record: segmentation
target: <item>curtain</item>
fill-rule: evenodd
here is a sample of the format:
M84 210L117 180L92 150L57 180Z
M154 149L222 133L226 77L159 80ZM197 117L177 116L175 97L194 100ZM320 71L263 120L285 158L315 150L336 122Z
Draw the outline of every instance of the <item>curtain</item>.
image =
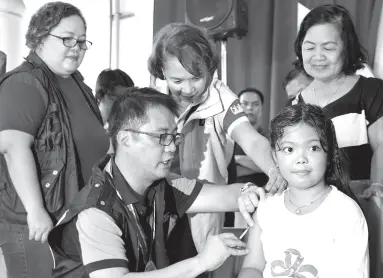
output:
M236 93L247 87L256 87L264 93L265 99L263 117L263 126L267 129L270 118L275 116L285 105L287 100L287 96L283 89L282 84L284 77L292 67L292 63L295 59L295 55L293 49L293 45L297 31L297 0L248 0L248 34L241 40L229 38L227 42L227 85ZM154 0L154 34L162 27L171 22L185 22L185 0Z
M378 34L378 30L383 0L299 0L300 3L311 9L319 5L328 4L336 4L344 6L350 13L356 28L357 33L361 43L366 50L368 54L368 62L371 67L375 66L374 65L374 59L377 41Z

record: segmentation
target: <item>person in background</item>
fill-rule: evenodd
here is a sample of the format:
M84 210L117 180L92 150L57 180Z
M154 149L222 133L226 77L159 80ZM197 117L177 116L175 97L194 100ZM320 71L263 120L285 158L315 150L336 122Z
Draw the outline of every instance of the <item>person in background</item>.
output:
M13 71L7 73L0 82L0 212L0 245L3 251L9 277L51 277L53 262L50 250L46 241L49 232L77 193L90 178L92 165L106 154L109 146L109 139L103 128L101 116L91 89L83 82L83 78L77 70L81 64L86 52L93 45L86 37L86 22L80 10L71 4L60 2L50 2L41 7L31 18L26 35L26 45L30 48L30 52L23 63Z
M246 155L240 146L236 143L234 148L235 172L235 182L251 182L259 186L265 186L268 180L268 176ZM245 113L254 129L267 138L267 132L264 132L262 128L262 113L264 101L264 95L258 89L252 88L246 88L239 93L238 96L240 102L243 108ZM234 227L246 227L247 224L240 213L235 213Z
M120 87L126 88L130 87L134 87L134 83L128 74L118 68L113 70L109 69L105 69L98 75L96 83L95 95L103 120L105 126L109 117L111 107L116 98L120 95L119 93L125 90L120 90Z
M313 78L305 73L305 72L300 71L295 68L293 68L293 69L289 71L285 78L283 82L283 87L286 92L289 99L296 97L296 95L309 85L312 82Z
M265 197L264 189L255 186L236 184L226 186L209 184L175 175L170 172L177 145L182 143L184 136L177 132L175 117L178 113L178 107L174 99L151 88L129 88L114 102L109 120L109 130L115 153L107 156L93 167L93 174L88 186L78 193L72 205L63 218L49 235L49 242L56 262L54 272L55 277L146 277L165 278L194 277L206 271L211 271L219 267L230 255L239 256L247 253L245 244L230 233L209 236L200 254L186 260L180 260L174 257L180 247L172 239L180 234L174 234L173 230L179 218L186 213L234 211L240 209L246 218L251 221L250 213L254 212L259 200Z
M245 113L254 129L267 138L267 132L264 132L262 126L262 115L264 99L263 93L254 88L248 88L241 91L238 96L240 102L243 108ZM260 186L264 186L267 182L268 178L260 168L255 165L253 161L247 156L238 144L235 144L234 152L237 172L237 182L252 182ZM247 175L252 175L257 173L260 173L262 176L261 180L254 180ZM246 180L250 178L252 180Z
M303 71L314 78L310 85L298 94L290 103L301 103L314 104L323 108L327 116L332 119L335 128L338 145L346 152L348 158L351 181L350 185L355 194L359 198L359 202L365 214L369 226L370 238L371 277L381 277L382 273L375 273L376 269L380 268L383 254L381 246L374 244L380 241L381 236L382 216L381 209L377 214L373 202L362 198L369 198L373 195L383 197L383 173L381 165L383 164L383 80L376 78L368 78L356 74L357 70L363 68L366 61L366 54L360 43L349 12L343 7L339 5L321 5L311 10L302 21L295 43L295 51L298 58L295 65L298 70Z
M253 217L256 224L250 230L247 245L250 251L244 260L239 278L305 277L315 277L336 278L340 277L357 278L369 278L368 231L366 220L351 191L348 184L348 176L344 153L338 148L334 127L330 119L325 116L321 108L313 105L298 104L284 108L270 123L270 138L274 158L281 171L288 183L288 188L281 196L270 196L260 203ZM283 230L283 236L279 235Z

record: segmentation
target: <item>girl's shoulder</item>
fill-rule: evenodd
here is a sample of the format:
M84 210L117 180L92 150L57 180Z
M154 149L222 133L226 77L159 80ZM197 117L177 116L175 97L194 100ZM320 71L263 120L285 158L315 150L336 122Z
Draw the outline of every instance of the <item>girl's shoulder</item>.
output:
M327 205L330 207L332 212L343 219L345 219L344 216L348 216L345 218L355 218L359 219L364 217L364 215L361 209L357 203L351 198L342 192L338 190L335 186L332 186L332 192L329 194L328 199Z
M284 204L284 195L286 191L283 194L279 195L267 196L267 197L264 201L259 202L257 210L258 219L268 218L273 214L280 214L281 211L285 209Z

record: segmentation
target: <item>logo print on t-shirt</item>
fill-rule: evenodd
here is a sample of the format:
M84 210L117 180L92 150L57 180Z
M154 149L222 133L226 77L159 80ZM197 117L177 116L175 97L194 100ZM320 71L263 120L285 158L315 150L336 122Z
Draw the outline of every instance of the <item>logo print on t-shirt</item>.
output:
M231 112L235 115L240 114L238 113L244 112L242 105L240 103L236 103L234 102L230 107Z
M294 249L288 249L284 252L285 254L285 261L279 260L273 261L271 264L271 273L273 277L284 277L305 278L314 278L319 277L319 272L314 266L310 265L303 265L304 257L300 253L300 252Z

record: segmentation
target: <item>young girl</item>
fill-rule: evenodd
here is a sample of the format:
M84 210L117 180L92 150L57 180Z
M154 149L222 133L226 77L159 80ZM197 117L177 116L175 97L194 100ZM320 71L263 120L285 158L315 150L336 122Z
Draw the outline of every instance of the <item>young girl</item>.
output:
M327 278L369 278L368 233L366 222L363 213L355 201L349 188L342 155L337 144L332 121L325 117L321 109L316 106L299 104L284 108L270 123L270 137L273 156L282 174L288 183L288 188L282 195L270 197L260 204L257 211L254 215L255 225L250 232L248 240L249 253L245 258L239 278L280 277L312 278L316 277Z

